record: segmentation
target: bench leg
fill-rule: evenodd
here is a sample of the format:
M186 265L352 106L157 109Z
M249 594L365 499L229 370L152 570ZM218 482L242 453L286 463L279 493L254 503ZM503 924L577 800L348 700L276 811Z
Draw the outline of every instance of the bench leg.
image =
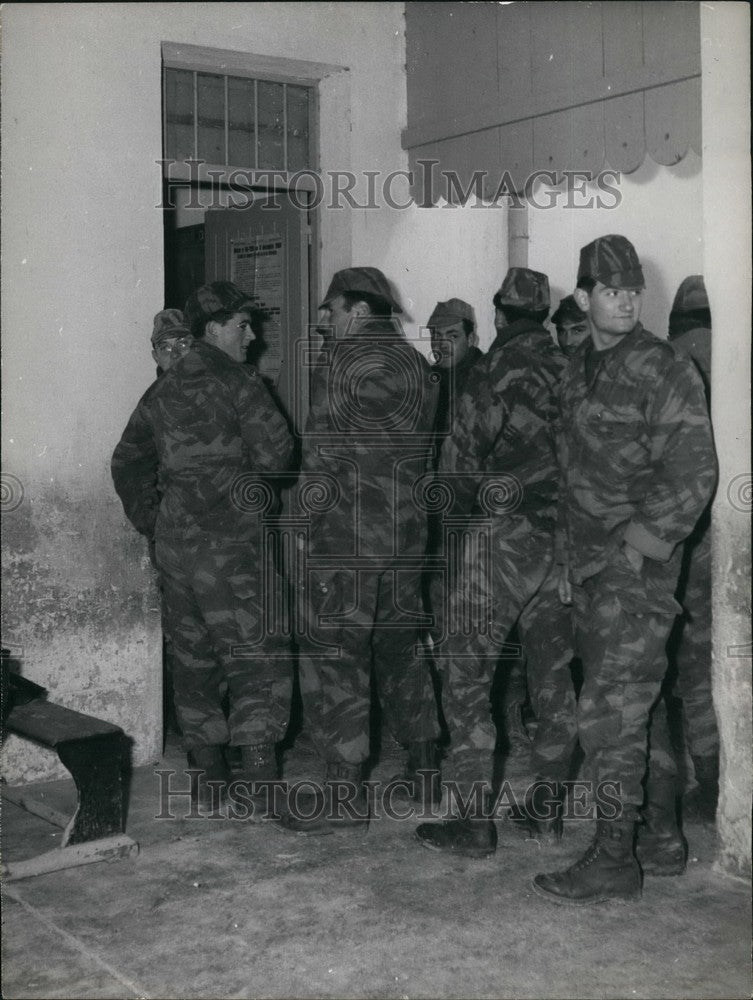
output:
M111 862L122 858L138 855L139 845L124 834L88 842L80 845L54 849L27 860L15 862L3 862L2 873L4 881L10 882L53 872L103 861Z
M123 832L125 816L123 769L125 745L122 732L117 732L79 740L74 739L59 743L56 748L60 760L72 775L78 792L78 803L76 811L65 829L61 843L62 847L102 838Z

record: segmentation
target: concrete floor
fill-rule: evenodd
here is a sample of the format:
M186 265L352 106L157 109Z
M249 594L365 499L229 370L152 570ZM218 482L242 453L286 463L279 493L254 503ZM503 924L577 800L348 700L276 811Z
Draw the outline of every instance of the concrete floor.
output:
M152 767L134 775L127 832L142 846L139 857L60 872L8 884L3 895L3 998L36 998L481 997L498 998L750 998L751 887L714 872L714 834L707 827L689 826L690 861L684 877L646 880L641 903L626 905L612 903L581 909L553 906L532 893L529 882L537 871L562 868L582 850L590 837L590 824L569 822L563 846L545 852L501 821L499 852L489 860L454 859L423 849L413 837L416 820L375 820L367 831L312 838L286 833L270 825L226 820L155 819L159 784ZM60 836L49 825L4 802L2 827L4 858L15 860L55 845ZM72 803L72 784L60 781L36 788L53 807ZM290 777L316 776L315 761L298 755L288 763ZM184 757L172 747L160 766L180 768ZM387 759L375 776L388 779L400 762Z

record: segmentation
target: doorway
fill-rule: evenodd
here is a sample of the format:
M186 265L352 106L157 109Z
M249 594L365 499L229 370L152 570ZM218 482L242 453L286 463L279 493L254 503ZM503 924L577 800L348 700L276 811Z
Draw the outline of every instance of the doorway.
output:
M188 296L201 284L222 280L231 281L248 294L257 311L256 340L249 349L248 361L257 367L295 429L301 432L308 411L310 365L305 363L314 344L309 344L313 268L312 213L304 200L305 193L297 192L293 199L286 189L249 189L241 207L221 207L234 202L229 189L213 186L210 203L200 185L166 184L165 206L165 307L182 309Z

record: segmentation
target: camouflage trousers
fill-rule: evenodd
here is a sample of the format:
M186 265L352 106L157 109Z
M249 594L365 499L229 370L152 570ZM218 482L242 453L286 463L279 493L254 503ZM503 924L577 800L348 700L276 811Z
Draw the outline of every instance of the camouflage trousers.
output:
M305 598L305 628L299 638L299 676L305 724L324 761L359 764L369 757L371 690L372 677L386 724L399 744L438 738L438 711L428 662L420 646L420 634L426 623L421 600L421 570L385 566L347 570L309 570Z
M528 681L526 657L522 645L522 639L518 630L514 628L509 637L512 644L517 643L519 650L518 655L513 659L506 660L507 677L504 689L503 702L505 710L515 705L522 706L528 698Z
M567 780L578 737L575 691L571 668L574 652L574 621L572 608L561 603L558 591L559 571L549 574L538 592L523 610L517 625L525 657L530 703L538 722L532 750L532 763L536 779L560 782Z
M508 515L501 524L486 532L474 532L472 537L466 539L459 557L459 572L449 587L445 619L445 634L434 650L442 682L442 704L451 738L450 752L456 780L465 793L472 782L492 780L496 733L491 713L490 694L495 669L500 657L514 659L518 650L506 644L507 637L521 612L542 586L552 561L553 547L551 534L535 530L527 518Z
M280 579L270 564L265 569L259 543L203 536L189 540L158 539L156 552L163 591L164 611L173 645L173 681L176 712L187 750L209 745L252 745L277 742L284 736L289 719L292 688L292 662L289 636L281 634L269 620L270 610L279 607ZM223 686L230 706L227 717L223 709Z
M683 606L683 613L676 624L670 643L670 655L676 669L675 694L682 699L685 738L691 755L703 757L717 755L719 751L719 738L712 697L711 672L711 537L708 527L698 540L689 541L686 545L677 598Z
M676 767L670 744L664 705L658 701L667 666L665 647L678 608L672 597L676 585L670 569L647 559L640 574L633 569L622 552L617 552L605 568L573 589L576 627L576 646L583 663L584 678L578 704L578 734L585 757L585 776L597 786L603 782L616 783L625 818L637 819L644 796L642 783L646 774L650 721L651 725L651 768L653 776L676 774Z

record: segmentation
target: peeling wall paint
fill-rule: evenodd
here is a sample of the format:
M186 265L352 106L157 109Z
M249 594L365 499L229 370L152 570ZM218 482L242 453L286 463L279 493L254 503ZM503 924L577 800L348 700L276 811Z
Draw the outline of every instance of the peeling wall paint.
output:
M750 584L751 553L750 434L751 377L750 365L751 317L750 10L748 4L701 4L703 143L703 212L704 276L712 314L712 413L720 474L712 515L712 601L713 695L720 736L720 796L717 816L719 869L729 874L751 876L751 798L753 787Z
M174 4L154 3L136 9L126 4L76 5L16 4L3 9L3 200L2 204L3 472L23 486L23 503L5 517L5 638L25 648L24 668L61 703L120 723L135 739L136 760L149 760L161 732L159 618L151 568L146 561L144 543L125 522L109 481L108 460L131 411L155 374L149 344L153 315L164 306L162 184L161 41L329 64L340 68L321 82L319 97L319 153L323 171L378 171L384 176L409 164L399 136L407 118L403 3L331 4L182 4L177 19ZM323 293L334 270L357 262L379 266L411 296L413 247L400 211L322 210L318 283ZM445 280L457 279L453 294L475 279L476 262L457 254L457 272L448 273L445 245L477 220L469 207L470 218L456 210L445 212L443 237L420 246L422 261L435 284L426 290L427 302L448 296ZM49 775L45 753L10 740L4 755L9 779ZM503 226L495 213L486 226Z
M719 842L718 864L726 873L751 878L751 839L750 812L753 795L753 725L751 721L751 706L753 702L753 684L751 670L751 541L750 514L728 506L723 502L716 507L714 529L714 580L720 583L714 588L713 607L713 695L720 735L721 753L720 759L721 777L718 814Z
M111 487L90 496L25 483L23 503L3 518L3 642L20 662L22 674L47 688L49 700L121 726L132 741L132 760L137 765L158 758L161 748L161 634L158 591L145 543L127 523ZM9 783L48 779L66 774L53 752L11 735L3 749L3 775Z

